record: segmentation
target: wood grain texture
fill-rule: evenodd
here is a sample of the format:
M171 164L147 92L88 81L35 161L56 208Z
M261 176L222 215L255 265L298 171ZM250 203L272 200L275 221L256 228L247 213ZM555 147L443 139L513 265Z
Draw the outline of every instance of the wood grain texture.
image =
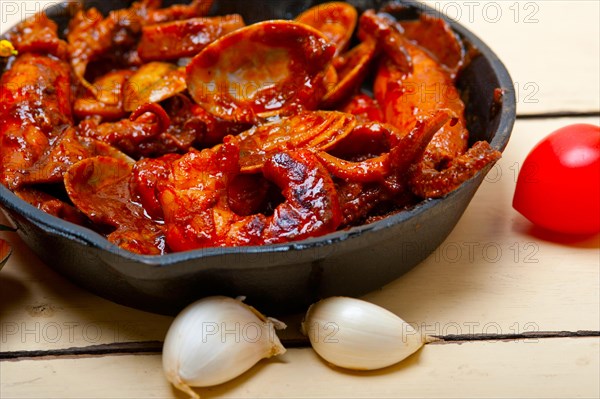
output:
M311 350L293 349L278 358L263 362L236 380L217 387L198 390L204 399L221 397L234 398L297 398L301 397L338 398L441 398L517 397L528 398L595 398L600 394L597 377L599 372L600 338L580 338L576 339L552 339L536 341L481 342L464 344L442 344L428 345L400 364L383 370L371 372L348 372L330 367ZM160 356L153 355L39 360L14 362L0 362L0 397L5 398L117 398L185 398L169 386L163 375Z

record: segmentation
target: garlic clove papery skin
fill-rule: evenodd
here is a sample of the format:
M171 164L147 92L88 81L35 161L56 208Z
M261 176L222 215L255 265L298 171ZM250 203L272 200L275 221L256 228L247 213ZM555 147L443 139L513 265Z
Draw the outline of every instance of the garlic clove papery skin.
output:
M178 388L196 397L189 387L206 387L220 384L238 377L262 359L285 353L285 349L276 334L275 329L276 322L266 318L254 309L235 299L224 297L210 297L198 301L185 308L175 319L168 331L163 348L163 368L168 380Z
M355 370L374 370L390 366L399 362L412 354L424 345L423 337L417 330L393 313L376 305L358 299L342 297L332 297L312 305L309 309L302 327L304 332L308 336L315 351L324 359L330 363L340 367Z

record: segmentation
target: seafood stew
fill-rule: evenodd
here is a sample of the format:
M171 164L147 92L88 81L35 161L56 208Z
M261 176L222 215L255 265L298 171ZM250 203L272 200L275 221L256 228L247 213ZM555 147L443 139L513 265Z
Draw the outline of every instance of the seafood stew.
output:
M403 21L373 9L360 13L346 2L325 3L306 10L294 20L272 20L246 25L241 14L206 16L212 2L204 0L162 8L159 0L142 0L104 15L95 8L79 9L70 20L63 41L54 22L41 13L17 25L5 36L16 48L1 78L0 181L20 198L53 215L96 231L118 246L137 254L154 255L212 247L269 245L306 239L378 221L429 199L444 197L501 156L487 141L470 142L463 101L454 81L469 58L463 42L444 20L424 14L417 20Z

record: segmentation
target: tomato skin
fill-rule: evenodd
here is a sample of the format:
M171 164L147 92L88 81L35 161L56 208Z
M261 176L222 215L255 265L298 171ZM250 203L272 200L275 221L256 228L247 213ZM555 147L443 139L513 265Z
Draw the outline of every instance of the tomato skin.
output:
M586 235L600 233L600 127L587 124L576 124L561 128L543 139L527 156L519 174L512 206L533 223L546 229L561 233Z

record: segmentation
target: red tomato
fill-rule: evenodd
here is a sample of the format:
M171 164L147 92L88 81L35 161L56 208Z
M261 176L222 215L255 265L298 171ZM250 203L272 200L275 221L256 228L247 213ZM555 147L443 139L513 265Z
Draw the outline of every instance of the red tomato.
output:
M514 208L535 224L549 230L570 234L592 234L600 232L600 127L586 124L576 124L561 128L543 139L527 156L519 174L513 204Z

